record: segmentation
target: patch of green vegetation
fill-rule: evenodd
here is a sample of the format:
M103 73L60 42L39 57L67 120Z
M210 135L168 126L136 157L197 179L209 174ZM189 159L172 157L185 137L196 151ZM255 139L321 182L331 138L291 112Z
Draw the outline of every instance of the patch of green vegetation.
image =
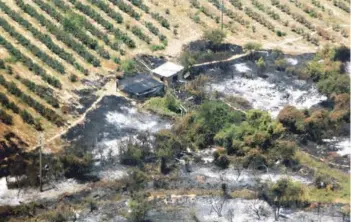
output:
M65 210L53 210L45 212L41 217L41 221L55 222L59 222L72 221L73 218L74 220L75 215L73 211L64 209Z
M224 32L220 29L211 29L213 30L208 30L204 32L203 39L210 42L212 44L216 46L222 44L226 37L226 33Z
M329 96L335 94L350 93L350 77L346 73L342 63L350 57L349 54L345 53L345 47L333 48L328 46L323 49L319 51L311 62L307 65L306 69L301 72L302 77L311 79L317 83L317 86L320 92Z
M186 142L191 148L196 149L202 149L214 144L214 137L218 132L234 123L240 123L243 119L244 116L242 112L232 110L229 106L224 103L220 101L207 101L201 105L197 111L188 114L181 119L175 126L175 130L177 135L181 137L183 142Z
M306 187L302 184L294 181L289 178L282 178L276 182L268 185L268 189L263 191L263 193L266 193L266 199L273 207L275 220L279 222L280 212L283 207L290 207L294 205L301 207L308 199L308 191Z
M129 214L128 219L129 220L135 222L145 221L147 211L151 209L151 206L147 200L147 195L143 194L137 194L135 195L134 195L133 199L129 201L128 205L131 211Z
M164 97L154 97L145 102L144 107L149 110L156 113L164 116L175 117L180 115L182 111L180 101L171 93L169 92L168 91Z
M120 62L120 68L124 73L128 75L129 74L135 72L136 68L136 62L134 60L130 59L125 59Z
M337 181L341 188L334 190L329 189L331 188L325 188L319 189L314 186L310 186L309 191L309 200L312 202L319 202L328 203L332 202L335 203L339 203L350 204L350 175L341 171L337 169L329 167L327 163L320 162L314 159L305 152L300 151L296 153L297 160L299 158L300 163L312 169L316 170L315 176L320 175L324 175L333 178Z
M151 50L153 51L157 51L164 50L166 46L162 44L158 44L157 46L157 44L153 44L152 46L151 44Z
M320 92L327 95L330 105L326 108L299 110L292 106L287 106L281 110L278 116L278 120L292 133L301 135L306 140L310 140L319 143L321 142L323 138L329 138L338 134L344 125L350 122L350 79L345 70L346 66L343 62L347 61L350 56L349 50L344 47L335 48L327 47L318 52L312 61L308 63L305 67L298 72L296 72L300 78L309 79L313 80L317 85ZM277 69L281 69L282 67L277 66Z

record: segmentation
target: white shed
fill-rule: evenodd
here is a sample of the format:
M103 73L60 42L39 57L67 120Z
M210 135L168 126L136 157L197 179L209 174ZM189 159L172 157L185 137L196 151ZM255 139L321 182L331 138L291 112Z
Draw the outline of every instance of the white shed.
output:
M152 71L153 75L160 79L162 81L167 81L168 84L173 82L181 78L182 72L183 74L184 67L180 65L170 62L166 62Z

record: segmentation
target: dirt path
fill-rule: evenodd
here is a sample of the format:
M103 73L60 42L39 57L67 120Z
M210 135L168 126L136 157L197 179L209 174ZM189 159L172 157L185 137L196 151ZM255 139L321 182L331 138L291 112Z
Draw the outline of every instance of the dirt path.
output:
M191 67L199 67L203 66L216 64L218 63L227 62L243 57L248 55L248 53L244 53L242 54L238 54L231 57L227 59L214 61L201 63L200 64L196 64Z

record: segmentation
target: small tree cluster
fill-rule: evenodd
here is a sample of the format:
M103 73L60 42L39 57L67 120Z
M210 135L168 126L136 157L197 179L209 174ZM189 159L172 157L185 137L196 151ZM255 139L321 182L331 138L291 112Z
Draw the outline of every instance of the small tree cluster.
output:
M302 206L307 200L308 199L307 194L307 189L302 185L289 179L284 178L279 180L275 183L270 185L267 194L268 201L272 206L273 204L275 220L279 222L281 208L284 207L289 207L292 205L296 204Z
M10 110L14 113L20 115L24 122L25 122L30 125L33 125L37 130L41 130L41 123L40 125L39 121L35 120L33 116L25 110L21 110L14 102L10 101L6 95L2 93L0 93L0 101L2 106Z
M296 21L300 23L309 29L313 31L315 30L315 29L314 25L310 22L303 16L297 13L293 12L292 11L288 5L282 3L278 0L271 0L272 5L278 8L279 9L283 12L293 17Z
M107 4L103 1L95 0L89 0L89 2L96 6L103 11L110 17L115 21L118 23L123 23L123 18L121 14L115 11Z
M39 85L28 79L24 78L22 78L18 75L17 74L15 78L17 79L23 84L31 91L33 92L41 98L45 100L47 103L51 105L55 108L59 108L59 102L56 96L54 96L53 91L52 89L41 85Z
M106 45L110 46L112 49L117 50L118 50L118 46L117 48L116 45L111 42L106 34L98 29L94 24L90 23L87 19L80 15L76 13L62 0L54 0L52 1L55 5L55 6L65 12L70 16L67 17L78 18L79 18L80 25L94 36L98 38L103 41Z
M69 0L74 6L76 8L80 11L94 20L101 25L106 29L112 33L113 33L116 39L120 40L124 43L129 47L131 48L135 48L136 47L135 43L127 34L123 32L119 29L113 26L113 24L106 20L97 12L94 9L87 5L85 5L78 1L74 0ZM124 21L119 21L122 22Z
M23 46L25 47L37 57L40 59L49 66L55 70L60 73L65 73L65 69L63 65L58 61L47 54L40 49L36 46L32 44L29 40L19 33L15 31L15 29L5 20L1 18L0 19L0 26L13 37Z
M204 32L203 37L204 40L208 41L215 46L220 46L218 45L222 44L226 37L226 34L222 31L219 29L215 29L211 30L208 30Z
M274 25L267 20L261 15L258 13L254 11L250 8L249 7L245 7L245 13L250 17L267 28L272 31L273 31L274 33L275 29Z
M0 45L4 46L8 51L11 55L28 67L29 70L33 71L33 73L41 77L44 81L53 86L57 88L61 88L61 84L59 80L54 77L48 75L45 70L35 63L29 58L24 55L18 50L10 43L1 36L0 37Z
M266 13L272 18L275 20L280 20L280 16L279 15L275 10L270 7L267 7L263 4L257 0L251 0L252 4L258 9L261 11L265 12Z
M134 10L133 7L121 0L108 0L111 2L115 5L119 7L118 8L122 11L126 13L132 17L137 20L140 20L141 15Z
M148 6L143 3L143 0L127 0L130 2L135 6L139 8L148 14L150 10Z
M38 13L33 7L29 5L24 3L23 0L16 0L17 5L26 13L28 14L39 21L39 23L47 28L49 32L56 36L57 39L65 43L66 45L74 50L88 62L92 64L92 65L96 67L100 66L100 60L99 60L89 52L88 51L83 45L72 38L71 37L68 33L58 27L49 20L45 18L42 14Z
M243 2L242 4L241 0L230 0L230 3L235 7L240 10L243 10Z
M250 22L244 19L243 20L243 16L238 14L227 8L224 8L223 11L225 15L226 15L233 20L236 21L242 25L247 26L249 26ZM218 10L222 10L222 3L218 0L209 0L209 2L213 4Z
M132 26L131 28L131 32L140 39L144 41L148 44L152 43L151 42L151 38L144 33L141 28L140 28L136 26Z
M167 43L167 37L161 33L159 29L150 22L145 22L145 27L152 33L156 36L158 36L161 42L162 41L164 43ZM164 44L166 45L168 44Z
M160 14L156 12L157 13L153 12L150 12L150 14L152 17L154 19L160 23L164 28L169 29L170 29L170 25L167 19Z
M50 36L43 34L37 29L29 22L21 17L18 13L12 10L4 3L0 1L0 8L15 21L24 27L32 33L35 38L36 38L44 44L54 53L67 62L75 66L75 67L83 73L84 69L80 64L78 64L73 56L57 45L53 42Z
M318 11L314 8L301 2L297 0L293 0L295 1L289 1L294 3L296 7L302 9L304 12L312 17L322 19L322 14L317 12Z
M151 208L149 203L147 200L147 196L144 194L135 194L132 199L132 200L129 201L128 205L131 211L129 214L128 219L133 222L141 222L146 220L146 215L148 211Z
M14 82L8 82L1 74L0 77L0 84L5 87L8 91L8 92L17 97L23 102L34 109L45 118L58 126L62 126L64 124L64 120L57 113L51 109L44 106L30 96L27 95L22 91L18 88Z

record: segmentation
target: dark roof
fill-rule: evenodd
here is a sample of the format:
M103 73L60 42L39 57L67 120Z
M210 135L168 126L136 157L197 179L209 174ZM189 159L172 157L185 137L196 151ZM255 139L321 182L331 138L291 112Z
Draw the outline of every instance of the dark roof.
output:
M133 94L141 94L143 93L151 90L158 87L163 87L162 83L157 81L150 76L151 75L141 74L137 74L137 75L130 77L123 78L123 79L119 81L119 85L122 90Z

